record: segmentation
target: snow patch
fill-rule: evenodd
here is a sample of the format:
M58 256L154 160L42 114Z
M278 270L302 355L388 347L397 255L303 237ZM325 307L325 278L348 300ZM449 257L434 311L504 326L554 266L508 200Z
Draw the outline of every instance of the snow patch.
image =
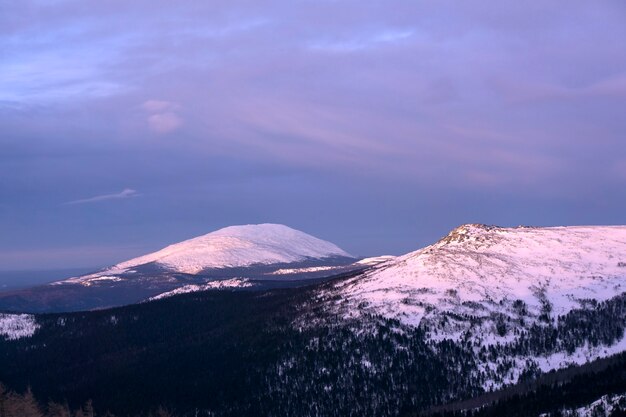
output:
M381 255L383 256L371 257L362 259L356 262L356 264L371 266L372 265L376 265L389 261L396 259L396 256L386 255Z
M274 271L269 275L283 275L305 273L327 271L341 269L344 267L338 266L318 266L314 267L292 268L285 268Z
M618 411L626 411L626 394L620 394L618 395L606 395L586 406L575 409L567 409L561 410L561 415L571 417L607 417ZM551 416L548 414L542 414L538 417L546 417Z
M601 345L597 346L589 346L588 342L585 345L578 348L571 354L564 352L560 352L544 357L539 357L535 358L538 367L544 372L564 368L570 365L581 365L597 359L607 357L626 351L626 333L623 338L618 342L610 346Z
M35 316L27 314L0 314L0 335L4 336L5 340L16 340L22 338L30 337L35 333L39 326L36 322Z
M79 284L87 287L92 285L101 283L106 282L119 282L124 280L118 276L108 275L101 275L97 273L79 277L75 277L62 281L54 282L49 285L70 284Z
M193 284L184 286L149 298L149 301L152 301L177 295L214 289L216 290L225 289L242 288L251 287L256 285L245 278L233 278L224 280L212 281L206 284L198 285Z

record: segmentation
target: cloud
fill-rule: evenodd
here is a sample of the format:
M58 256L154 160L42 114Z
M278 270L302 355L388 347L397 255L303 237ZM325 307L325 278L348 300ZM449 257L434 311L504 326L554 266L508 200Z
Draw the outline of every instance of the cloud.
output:
M167 133L175 130L182 125L182 119L174 113L168 112L166 113L159 113L152 115L148 117L148 124L152 130L158 133Z
M332 52L352 52L364 50L385 44L396 43L404 40L413 36L415 32L411 29L390 29L365 36L353 37L337 40L330 40L318 41L311 44L310 48L314 50L320 50Z
M534 102L556 100L586 100L600 98L622 98L626 97L626 72L616 76L603 78L582 86L574 87L570 87L557 83L550 83L534 81L514 81L509 80L503 81L499 80L495 82L496 88L501 89L509 100L516 102Z
M151 99L144 102L141 107L148 113L147 119L149 128L156 133L163 134L171 132L177 129L183 124L183 119L177 114L181 107L178 103L162 100Z
M0 14L0 75L0 160L1 230L8 230L6 247L15 247L15 238L57 245L55 240L106 235L113 243L118 233L173 238L179 229L205 231L208 211L216 223L248 222L262 214L322 223L360 233L356 219L421 234L418 218L430 220L422 226L453 223L467 220L464 214L484 213L485 222L611 221L624 224L626 165L613 163L626 157L622 103L626 94L626 33L623 2L570 2L567 14L560 3L471 0L467 2L398 0L391 9L386 1L301 1L273 0L269 2L231 1L173 3L162 0L97 2L87 9L74 1L63 3L23 0ZM150 189L162 205L141 197L125 205L123 215L104 219L92 210L71 211L60 202L116 190L110 184L130 184L138 190ZM612 204L613 217L592 207L595 198L604 194ZM181 219L168 230L154 226L172 218ZM337 195L332 209L316 203ZM57 208L42 216L42 204ZM373 244L366 252L381 250Z
M122 199L126 199L136 197L140 195L136 190L130 189L127 188L118 193L100 195L84 199L75 200L64 203L66 205L70 205L101 202L104 201Z
M177 111L180 107L178 104L163 100L147 100L142 104L142 108L147 111L152 113L168 111Z

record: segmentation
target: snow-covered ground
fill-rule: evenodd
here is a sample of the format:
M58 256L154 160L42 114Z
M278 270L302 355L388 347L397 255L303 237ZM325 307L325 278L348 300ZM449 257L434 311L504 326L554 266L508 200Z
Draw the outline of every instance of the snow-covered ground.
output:
M539 228L504 228L479 225L463 225L435 244L384 263L360 276L337 284L336 290L343 296L347 305L360 306L389 318L395 318L408 325L418 325L425 316L442 310L463 314L486 316L520 299L531 314L538 314L548 301L553 315L560 315L580 306L584 299L606 300L626 291L626 226L561 227ZM347 308L347 312L359 310Z
M151 301L169 297L180 294L202 291L213 289L221 289L244 288L254 286L255 284L244 278L234 278L230 279L215 281L200 285L193 285L195 284L187 285L155 296L148 299Z
M273 224L261 224L259 225L231 226L196 238L172 245L154 253L118 264L113 268L125 270L134 266L155 262L177 272L196 273L208 268L242 267L257 264L271 264L296 262L312 258L318 259L336 256L350 257L350 255L335 245L283 225Z
M76 284L89 285L99 282L120 280L119 275L132 273L134 267L153 263L160 267L173 272L195 274L207 269L243 267L262 264L266 265L299 262L313 259L317 260L335 257L353 257L335 245L302 232L280 224L260 224L227 227L202 236L171 245L156 252L120 263L97 273L72 278L52 284Z
M435 244L380 264L358 276L338 282L332 287L319 293L319 300L329 300L330 308L347 319L373 314L397 320L404 326L425 328L427 339L437 343L447 339L456 342L471 339L475 357L484 357L477 352L486 347L511 344L534 323L545 325L574 309L589 308L590 300L605 301L626 292L626 226L559 227L541 228L520 227L507 228L470 224L456 228ZM626 351L626 338L609 346L581 346L572 353L551 352L545 356L513 356L477 360L478 372L486 376L483 387L488 390L516 382L520 374L531 367L543 371L557 369Z
M559 352L546 356L535 357L535 361L543 372L567 367L571 365L581 365L603 357L608 357L626 351L626 333L621 340L610 346L598 345L600 346L591 346L587 343L583 346L576 349L573 353L569 354L565 352Z
M282 268L275 271L269 275L283 275L296 274L316 272L329 271L341 269L344 267L342 266L317 266L313 267L291 268Z
M279 269L271 273L271 275L281 275L305 273L328 271L337 271L344 270L345 266L341 265L339 266L319 266L296 268L285 268ZM381 256L377 257L364 258L354 263L354 265L358 265L360 268L377 265L391 260L396 258L393 256Z
M78 283L85 286L89 286L100 283L107 282L119 282L124 280L120 277L112 275L101 275L99 272L94 274L84 275L85 276L69 278L63 281L58 281L50 283L49 285L59 285L71 283Z
M621 394L619 395L606 395L586 406L575 409L566 409L561 411L561 416L566 417L609 417L613 412L620 411L626 411L626 394ZM543 414L538 417L546 417L546 414Z
M381 255L383 256L371 257L365 258L358 261L357 264L369 266L382 264L382 263L390 261L396 259L396 256L386 255Z
M483 374L498 375L497 381L488 377L483 384L483 388L487 391L498 389L506 385L515 384L523 372L531 365L545 373L550 371L566 368L572 365L582 365L601 358L605 358L626 351L626 334L621 340L609 346L605 345L592 346L587 342L570 353L564 351L554 352L548 355L530 356L507 356L503 355L494 361L486 360L478 363L479 369ZM476 338L478 343L477 347L489 344L488 339L497 340L497 338L488 336L485 338ZM511 362L512 366L505 371L502 370L502 362ZM498 341L502 343L503 339Z
M7 340L15 340L26 337L32 336L39 327L34 316L27 314L0 314L0 336L3 336Z

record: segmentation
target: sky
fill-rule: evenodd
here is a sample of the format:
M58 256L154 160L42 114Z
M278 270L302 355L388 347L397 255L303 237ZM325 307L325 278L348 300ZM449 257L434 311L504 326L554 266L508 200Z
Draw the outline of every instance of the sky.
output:
M282 223L333 242L354 255L401 254L430 244L460 224L474 222L506 226L529 225L626 224L626 3L622 1L473 1L365 0L181 1L149 0L118 1L24 0L0 2L0 270L100 267L153 251L165 245L231 225L268 222Z

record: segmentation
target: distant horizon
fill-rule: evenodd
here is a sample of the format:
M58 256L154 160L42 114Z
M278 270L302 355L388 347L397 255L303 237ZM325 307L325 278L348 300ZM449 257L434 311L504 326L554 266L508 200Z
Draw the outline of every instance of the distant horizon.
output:
M0 270L0 292L15 290L32 286L46 284L52 282L69 278L73 276L96 271L89 266L84 268L76 268L41 270Z
M197 237L221 229L221 228L204 233L191 236L157 246L150 247L141 252L132 253L122 258L112 260L108 263L104 263L91 265L73 265L69 264L65 266L31 268L27 267L23 268L19 268L5 269L0 266L0 291L2 290L4 282L7 278L11 278L11 273L25 274L26 273L58 273L59 277L50 279L50 281L70 276L59 276L69 271L87 273L99 270L130 259L157 251L169 245ZM382 251L378 253L362 254L356 254L338 244L336 245L358 258L363 258L390 255L395 256L400 256L420 249L434 243L439 239L445 237L447 233L456 228L466 224L484 224L488 226L492 226L508 228L523 227L544 227L548 228L553 227L599 227L603 226L612 227L626 226L621 224L576 224L544 225L540 226L528 224L508 225L501 225L485 223L468 222L460 224L451 228L445 233L431 240L404 252L399 252L395 253ZM244 223L235 225L223 226L225 227L249 225L264 224L269 222L263 222L259 223ZM310 233L305 230L299 230L311 235L336 244L337 243L315 235L315 233ZM41 276L44 281L46 276ZM39 277L34 281L39 282ZM271 223L274 224L283 224L281 223Z

